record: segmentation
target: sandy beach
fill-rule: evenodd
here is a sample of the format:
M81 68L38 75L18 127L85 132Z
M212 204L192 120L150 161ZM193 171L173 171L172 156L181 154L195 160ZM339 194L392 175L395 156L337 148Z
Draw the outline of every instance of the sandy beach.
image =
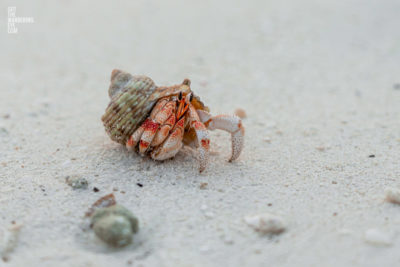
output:
M5 1L0 2L0 82L0 251L4 252L11 229L19 228L19 237L5 260L0 260L0 266L366 266L395 266L400 264L400 205L385 202L385 188L400 188L400 4L397 0L301 1L143 1ZM247 117L243 121L246 131L244 151L236 162L229 163L231 135L222 131L211 131L211 160L206 170L200 174L195 152L185 148L172 160L157 162L140 156L111 141L105 132L101 119L107 105L111 71L116 68L150 77L159 85L179 84L185 78L191 78L191 87L214 114L233 113L238 108L245 110ZM138 216L140 228L131 245L120 249L111 248L95 236L83 215L94 201L113 192L117 201ZM281 217L286 230L276 235L264 235L252 228L245 218L262 214L271 214ZM18 34L7 33L7 9L15 5L17 17L34 17L34 23L17 23ZM88 182L88 189L73 190L64 180L69 174L84 177Z

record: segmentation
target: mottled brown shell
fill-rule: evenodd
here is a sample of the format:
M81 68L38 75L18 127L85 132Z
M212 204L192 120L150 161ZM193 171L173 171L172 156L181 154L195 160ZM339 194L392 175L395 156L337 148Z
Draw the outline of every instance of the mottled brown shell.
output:
M103 123L106 131L112 140L125 145L126 142L133 133L149 115L156 102L162 97L176 95L180 92L186 95L191 92L190 85L190 80L185 79L182 84L166 87L157 87L150 77L136 75L134 76L126 72L119 70L113 70L111 76L111 83L108 92L111 100L102 118ZM196 109L208 110L196 95L192 102Z

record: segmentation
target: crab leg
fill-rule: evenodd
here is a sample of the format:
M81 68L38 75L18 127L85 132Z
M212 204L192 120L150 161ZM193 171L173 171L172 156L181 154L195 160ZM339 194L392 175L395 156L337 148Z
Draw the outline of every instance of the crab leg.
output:
M176 114L172 114L157 133L156 137L153 140L155 144L162 143L159 147L153 151L151 155L153 159L158 160L164 160L175 156L182 146L182 141L184 133L185 123L185 115L188 108L188 99L180 93L178 97L178 106L176 112ZM169 132L173 125L173 129L169 135ZM175 120L177 120L177 122L174 127ZM163 139L165 142L163 143Z
M174 113L176 108L176 104L175 101L168 101L159 111L155 110L154 109L150 116L151 119L144 125L144 131L141 137L139 144L139 151L142 155L146 152L155 136L158 130L160 125L161 125Z
M126 143L126 147L129 151L133 150L136 145L139 141L144 131L144 126L147 120L149 120L150 119L146 119L146 121L132 134Z
M176 120L175 114L171 114L170 116L164 123L160 128L153 139L150 146L155 147L159 145L167 138L170 131L175 124Z
M207 127L207 129L213 130L220 129L231 133L232 139L232 154L229 160L230 162L238 158L242 150L244 142L244 128L240 118L234 115L225 115L227 114L222 115L212 116L207 112L202 110L198 110L198 113L201 120Z
M125 146L129 149L127 150L131 150L135 147L142 137L142 136L146 129L148 132L153 124L154 119L156 116L164 107L167 103L168 101L167 97L159 100L153 109L150 115L150 118L145 120L142 124L132 135L128 140Z
M175 156L182 146L182 140L184 132L184 117L183 117L176 123L173 129L168 137L163 144L156 149L151 153L151 157L155 160L164 160L172 157Z
M142 156L146 152L149 147L151 142L155 135L160 125L151 119L149 119L145 121L143 125L144 129L144 131L140 139L139 146L139 152Z
M192 104L189 104L189 109L190 127L191 127L195 130L198 142L198 147L200 167L199 166L200 173L204 170L208 163L209 159L209 148L210 140L208 134L208 132L205 126L200 120L199 116L195 108L194 108Z

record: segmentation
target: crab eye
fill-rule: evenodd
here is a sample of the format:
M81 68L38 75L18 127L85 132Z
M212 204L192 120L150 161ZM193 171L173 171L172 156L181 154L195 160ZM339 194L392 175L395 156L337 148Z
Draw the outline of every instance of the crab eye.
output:
M182 92L180 92L178 98L179 101L182 100Z
M190 96L189 101L190 102L192 102L193 98L193 92Z

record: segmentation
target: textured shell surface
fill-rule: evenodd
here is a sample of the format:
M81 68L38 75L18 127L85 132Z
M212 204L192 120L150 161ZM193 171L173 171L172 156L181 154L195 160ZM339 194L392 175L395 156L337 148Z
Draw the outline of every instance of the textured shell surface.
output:
M140 75L132 75L123 71L115 69L111 75L111 83L108 92L111 100L102 118L103 123L108 134L113 141L120 143L124 145L129 138L133 133L141 124L149 114L157 101L162 97L176 95L180 92L187 94L191 92L189 80L185 79L182 84L170 86L157 87L151 78ZM208 110L196 95L194 100L195 108Z

